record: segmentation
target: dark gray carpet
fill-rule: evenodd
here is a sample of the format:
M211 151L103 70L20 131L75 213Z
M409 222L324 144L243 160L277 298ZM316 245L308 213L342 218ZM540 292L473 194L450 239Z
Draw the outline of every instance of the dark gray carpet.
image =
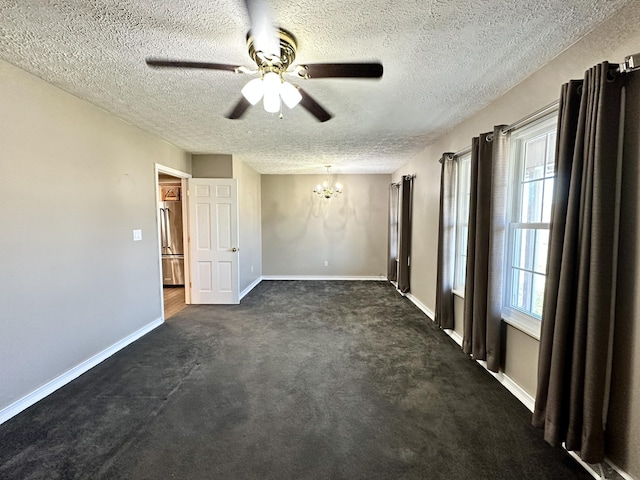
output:
M7 479L383 479L591 479L568 455L545 444L539 431L530 426L530 413L495 380L467 356L420 311L385 282L340 282L264 281L237 306L191 306L148 335L0 427L0 478Z

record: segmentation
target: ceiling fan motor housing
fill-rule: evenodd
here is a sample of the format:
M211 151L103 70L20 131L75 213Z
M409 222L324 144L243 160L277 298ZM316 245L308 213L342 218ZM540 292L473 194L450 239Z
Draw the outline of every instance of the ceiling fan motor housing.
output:
M256 50L254 44L254 39L250 31L247 35L247 45L250 57L254 60L260 70L264 73L272 71L281 75L295 60L297 46L295 37L289 32L283 29L279 28L277 34L280 45L280 55L275 57Z

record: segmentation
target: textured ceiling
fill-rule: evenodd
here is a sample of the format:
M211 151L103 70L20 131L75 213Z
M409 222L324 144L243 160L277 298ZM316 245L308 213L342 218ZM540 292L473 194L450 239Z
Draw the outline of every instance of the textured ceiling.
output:
M381 61L385 68L381 80L331 79L301 80L297 82L335 117L321 124L300 107L285 111L282 121L259 106L251 108L242 120L231 121L224 117L238 100L242 86L253 77L220 71L188 71L148 68L143 60L148 56L253 66L244 45L249 22L242 0L0 0L0 58L5 60L192 153L231 153L263 173L324 173L324 164L332 164L332 173L390 173L439 136L492 101L532 73L631 0L267 0L279 25L294 33L298 41L297 63L365 61Z

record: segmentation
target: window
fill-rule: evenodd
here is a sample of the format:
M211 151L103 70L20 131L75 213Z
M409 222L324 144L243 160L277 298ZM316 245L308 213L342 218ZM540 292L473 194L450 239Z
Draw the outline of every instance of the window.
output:
M555 152L557 115L555 114L511 134L512 147L511 170L509 220L508 238L505 262L505 318L529 333L539 336L540 320L542 313L549 235L549 229L555 174Z
M471 153L457 157L456 211L455 234L454 284L453 289L460 295L464 295L466 269L467 249L468 229L470 186Z

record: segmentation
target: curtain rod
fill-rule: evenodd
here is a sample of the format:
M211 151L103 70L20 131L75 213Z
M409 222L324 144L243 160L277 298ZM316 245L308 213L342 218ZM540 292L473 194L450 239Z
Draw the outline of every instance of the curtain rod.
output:
M559 108L559 101L557 100L528 115L502 129L502 133L507 133L531 123L546 115L551 113ZM471 152L471 146L468 146L454 153L447 152L439 159L439 163L442 163L444 157L446 156L452 159Z
M418 175L414 174L409 174L411 175L402 175L402 179L407 180L413 180ZM390 184L390 187L396 186L400 186L402 183L402 181L398 181L400 182Z
M453 154L455 156L459 156L464 155L470 153L472 148L471 145L470 145L465 148L458 151Z
M530 114L502 129L502 133L507 133L527 125L559 109L559 99L553 102ZM628 73L640 69L640 53L626 56L623 63L618 64L617 70L621 73ZM442 163L444 156L450 156L451 159L468 153L471 151L471 145L454 153L446 153L439 159L439 163Z
M559 108L559 99L530 114L515 122L502 129L502 133L507 133L531 123L542 117L555 111ZM442 163L443 157L446 156L453 158L469 153L471 150L471 146L468 146L454 153L446 153L439 159L439 163Z
M533 122L546 115L558 110L559 106L559 99L531 114L517 121L503 129L502 130L503 133L507 133ZM618 71L621 73L627 73L635 70L640 69L640 53L639 53L625 57L624 63L618 64Z
M531 123L553 112L558 110L559 106L559 99L530 114L515 122L502 129L502 133L507 133L522 127Z
M453 159L459 156L461 156L471 152L471 146L468 146L454 153L452 152L447 152L442 155L443 156L438 159L439 163L443 162L444 157L448 157L448 159Z
M625 73L640 69L640 53L635 53L637 54L630 55L626 57L623 63L619 64L619 70L621 73Z

